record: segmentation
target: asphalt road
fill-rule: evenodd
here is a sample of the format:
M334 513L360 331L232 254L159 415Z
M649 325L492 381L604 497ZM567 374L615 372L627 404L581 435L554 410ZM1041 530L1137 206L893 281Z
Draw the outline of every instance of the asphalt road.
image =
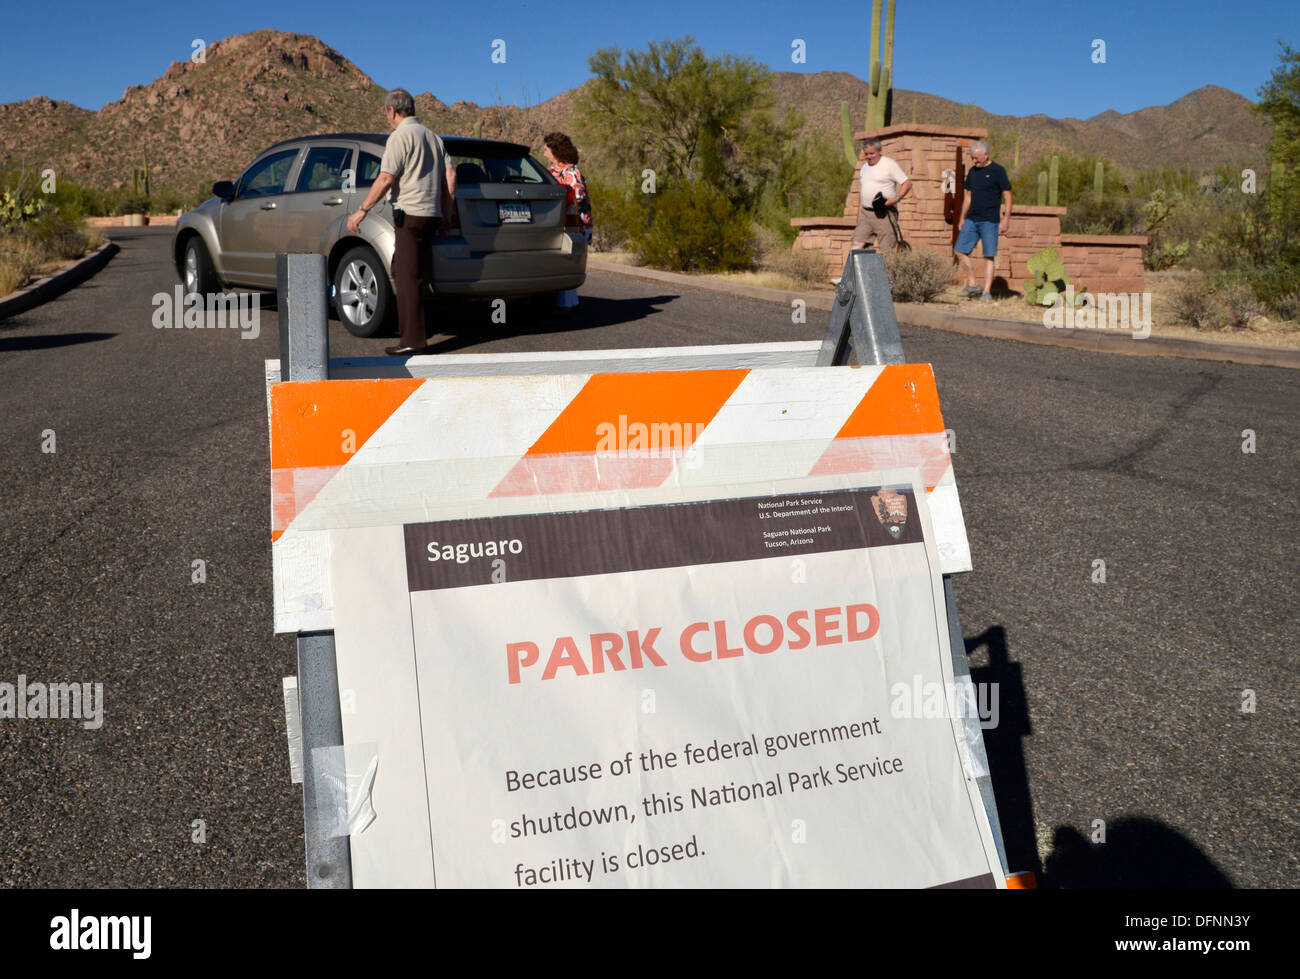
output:
M1000 683L1000 725L986 736L1013 868L1039 870L1045 884L1296 886L1300 881L1296 543L1299 375L1281 369L1106 355L903 328L907 359L934 364L947 424L956 432L955 466L977 570L956 586L976 679ZM264 313L258 340L223 331L154 330L152 297L174 287L167 230L114 229L123 251L92 280L39 309L0 323L0 433L7 463L0 472L0 678L102 682L105 720L97 731L68 720L0 720L0 884L7 886L300 886L304 883L300 791L289 779L280 678L295 671L292 639L272 635L268 530L268 456L262 359L278 355L274 312ZM438 351L557 350L819 338L823 321L794 326L782 305L594 273L574 320L491 326L487 306L449 314ZM331 323L333 354L377 354L384 341L359 341ZM193 560L206 561L206 584L191 584ZM1255 432L1255 453L1243 453L1243 429ZM1255 712L1242 712L1243 689L1254 690ZM1105 583L1093 581L1096 560L1105 561ZM1091 842L1104 820L1106 843Z

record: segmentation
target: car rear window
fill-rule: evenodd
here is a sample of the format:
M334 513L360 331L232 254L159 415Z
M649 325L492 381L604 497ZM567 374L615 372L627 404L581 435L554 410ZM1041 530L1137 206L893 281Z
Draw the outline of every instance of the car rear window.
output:
M445 140L449 163L456 173L458 186L469 186L487 183L508 183L537 184L554 183L554 179L544 165L530 156L525 147L513 144L466 140Z

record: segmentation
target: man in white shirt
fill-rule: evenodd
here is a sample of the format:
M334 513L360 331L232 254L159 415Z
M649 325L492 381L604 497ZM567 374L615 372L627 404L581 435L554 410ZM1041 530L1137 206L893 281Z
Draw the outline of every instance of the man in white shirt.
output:
M851 242L851 249L864 248L874 237L878 251L894 250L898 244L898 236L895 229L897 220L897 203L912 190L912 182L893 159L882 155L880 139L869 139L864 146L865 161L860 172L860 207L858 221ZM883 195L884 214L878 214L871 204L878 194Z

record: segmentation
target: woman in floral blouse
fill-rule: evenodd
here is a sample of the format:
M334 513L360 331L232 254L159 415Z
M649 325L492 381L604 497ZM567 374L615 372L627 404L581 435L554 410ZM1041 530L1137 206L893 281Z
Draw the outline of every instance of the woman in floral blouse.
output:
M580 229L584 233L587 244L591 243L593 222L590 201L583 176L577 166L579 154L571 139L563 132L551 132L544 137L544 156L552 174L560 183L570 189L566 208L577 211ZM578 305L578 296L576 288L559 292L557 299L557 309L570 310Z

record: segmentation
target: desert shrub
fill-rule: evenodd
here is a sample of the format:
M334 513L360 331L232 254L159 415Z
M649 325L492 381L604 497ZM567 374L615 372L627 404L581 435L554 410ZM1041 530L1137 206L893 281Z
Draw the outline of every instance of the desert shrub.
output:
M750 216L745 210L737 208L718 188L702 181L678 184L655 195L647 225L632 239L635 249L646 264L677 270L725 271L748 269L752 266L754 251L750 228Z
M4 296L26 285L45 261L45 257L39 241L26 234L18 233L0 234L0 296Z
M1287 294L1279 296L1270 304L1270 309L1274 315L1281 319L1293 322L1300 323L1300 289Z
M840 141L826 136L792 140L783 148L780 165L773 178L765 186L755 209L756 222L781 236L787 245L795 240L798 231L790 225L790 218L841 214L852 179L853 168L845 159Z
M28 284L43 266L52 261L78 258L103 242L103 236L97 229L89 228L76 219L57 212L51 212L25 223L19 228L0 234L0 297Z
M1211 330L1220 329L1225 325L1226 321L1222 307L1214 301L1210 287L1202 276L1194 276L1175 287L1171 294L1171 311L1176 321L1199 330Z
M150 209L149 199L141 195L127 195L119 200L115 209L116 215L125 215L139 213L147 213Z
M1091 189L1082 192L1078 201L1071 203L1061 221L1062 233L1099 234L1130 234L1139 233L1143 220L1143 209L1137 200L1129 196L1107 196L1097 199Z
M1266 311L1266 306L1256 298L1254 286L1241 274L1218 275L1213 281L1212 288L1213 295L1222 305L1228 315L1228 325L1235 329L1244 329L1252 317L1263 315Z
M1290 261L1283 257L1265 263L1248 266L1240 272L1250 284L1257 299L1266 306L1274 307L1286 297L1300 293L1300 260Z
M55 211L43 216L27 229L27 233L40 242L49 260L81 257L94 241L102 240L102 236L92 229L87 228L81 220L65 213Z
M928 249L908 250L899 249L895 251L884 251L882 256L891 284L892 298L897 302L930 302L953 283L953 263L951 257Z
M1143 260L1145 268L1151 271L1162 271L1176 266L1187 258L1191 248L1185 241L1166 245L1153 245L1149 243L1143 250Z
M27 284L45 264L53 260L80 257L90 246L93 237L74 209L56 195L42 193L37 175L30 171L11 171L0 176L0 295L7 294Z
M826 272L820 252L808 249L794 249L783 235L756 220L751 228L755 250L755 264L759 269L779 273L806 285L821 282L826 278Z
M586 182L591 201L593 220L593 248L598 251L619 251L628 248L636 237L644 231L647 212L645 203L639 199L643 195L601 179L593 178Z

